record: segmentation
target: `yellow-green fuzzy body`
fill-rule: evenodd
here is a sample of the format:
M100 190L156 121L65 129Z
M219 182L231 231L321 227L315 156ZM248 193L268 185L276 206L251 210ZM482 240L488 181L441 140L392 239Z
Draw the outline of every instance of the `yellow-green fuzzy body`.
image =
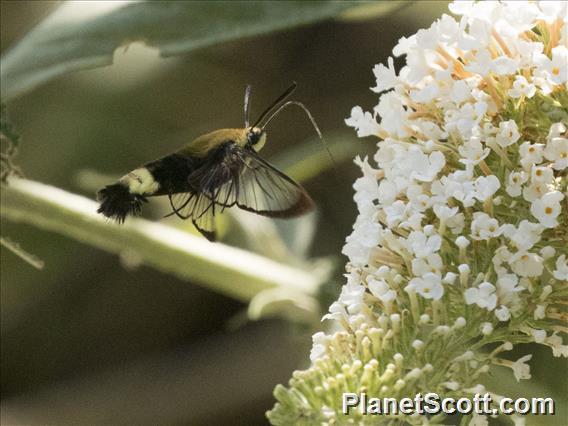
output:
M196 157L204 157L214 149L225 142L232 141L242 147L246 145L248 140L247 136L251 129L249 128L231 128L229 129L220 129L200 136L184 146L178 151L179 154ZM253 147L256 151L260 150L264 144L266 136L263 134L260 141Z

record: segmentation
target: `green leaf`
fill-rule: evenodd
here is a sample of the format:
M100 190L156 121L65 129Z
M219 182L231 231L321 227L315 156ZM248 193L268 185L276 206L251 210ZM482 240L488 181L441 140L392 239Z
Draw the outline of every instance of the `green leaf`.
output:
M54 78L72 71L112 64L114 51L119 47L138 41L159 49L161 56L184 54L196 49L222 42L285 29L327 19L356 6L356 3L333 1L240 2L218 1L186 1L132 2L111 1L105 2L66 2L27 35L12 49L2 57L0 69L2 98L8 100Z
M358 155L362 155L366 147L359 143L352 137L338 132L326 138L326 142L333 159L329 155L320 139L315 138L289 149L283 154L272 159L271 160L277 167L285 172L298 181L302 183L319 175L333 168L338 164L344 161L351 161Z
M314 316L314 312L318 312L319 307L314 299L309 297L299 298L297 294L290 295L286 290L280 289L272 289L263 291L256 295L251 301L248 308L248 318L252 320L258 320L262 318L273 317L285 317L291 321L316 324L318 323L318 317Z
M387 14L398 10L404 7L410 6L415 2L411 1L369 1L367 2L360 2L359 6L347 10L341 13L338 17L339 20L346 21L351 21L355 22L360 21L364 21L378 18Z

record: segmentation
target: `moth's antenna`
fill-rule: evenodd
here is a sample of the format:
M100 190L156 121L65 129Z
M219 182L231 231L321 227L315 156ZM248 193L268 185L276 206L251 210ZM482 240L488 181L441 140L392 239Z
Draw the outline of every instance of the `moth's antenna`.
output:
M316 122L311 113L308 109L303 103L296 101L288 101L283 104L270 115L260 129L265 129L272 119L276 117L279 113L287 107L293 105L300 107L306 114L317 134L329 156L335 168L337 169L337 165L329 147L322 134Z
M279 104L285 99L293 93L297 86L297 83L294 81L286 90L283 94L276 99L260 116L252 126L253 127L258 126L271 111Z
M249 115L250 117L249 111L250 99L251 89L251 85L247 85L245 90L244 103L244 114L245 128L249 128Z

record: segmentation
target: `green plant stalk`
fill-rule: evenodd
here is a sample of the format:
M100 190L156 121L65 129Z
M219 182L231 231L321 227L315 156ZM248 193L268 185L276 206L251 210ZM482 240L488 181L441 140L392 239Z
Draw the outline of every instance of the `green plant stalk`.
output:
M314 296L322 278L299 269L288 266L249 252L217 243L211 243L201 238L162 224L134 218L121 225L113 224L96 213L97 204L92 200L46 185L25 179L11 178L8 186L2 187L1 216L12 221L26 223L70 237L76 240L116 254L132 253L144 263L164 272L175 275L183 279L192 280L204 287L241 301L248 302L261 291L277 288L288 291L290 295L296 294L302 298Z

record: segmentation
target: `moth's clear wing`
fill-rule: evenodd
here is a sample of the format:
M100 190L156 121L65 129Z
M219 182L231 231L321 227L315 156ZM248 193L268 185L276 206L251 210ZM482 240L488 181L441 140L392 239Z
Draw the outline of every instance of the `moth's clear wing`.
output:
M218 207L205 193L189 192L187 193L181 193L173 195L169 195L170 204L173 211L168 216L175 215L183 219L191 219L195 227L210 241L214 241L216 236L215 227L214 216Z
M224 207L235 205L245 210L270 217L288 218L298 216L314 209L314 203L302 186L267 162L251 150L238 148L238 151L233 153L228 163L231 170L231 179L220 186L214 197L216 203ZM231 167L231 162L238 162L241 167Z
M195 227L210 241L216 241L216 234L214 205L215 204L211 203L212 207L203 214L196 218L192 218L192 222Z
M215 230L214 215L228 207L236 205L245 210L269 217L286 218L298 216L314 209L314 203L302 186L257 155L255 151L240 147L233 143L227 143L218 148L210 160L188 177L188 192L169 195L170 203L174 214L183 219L190 219L200 232L210 240L215 240Z

